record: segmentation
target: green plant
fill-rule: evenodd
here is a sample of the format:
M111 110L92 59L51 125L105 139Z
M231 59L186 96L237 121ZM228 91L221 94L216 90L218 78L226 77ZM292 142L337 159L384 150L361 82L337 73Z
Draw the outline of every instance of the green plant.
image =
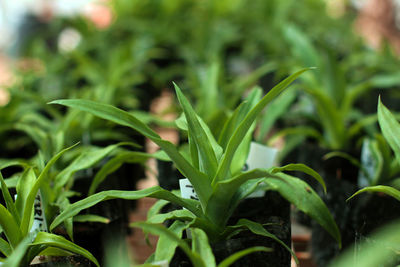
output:
M380 147L376 146L373 152L377 161L375 176L372 180L370 186L361 189L352 195L349 199L350 199L359 194L365 192L381 192L389 195L400 201L400 191L395 188L398 184L399 177L397 176L399 172L400 156L399 136L400 132L400 125L395 117L382 103L379 98L378 105L378 120L384 139L384 140L380 140ZM394 153L394 158L391 156L389 148L383 142L385 139Z
M67 151L72 148L68 148L61 151L50 160L47 165L43 166L43 170L38 173L30 167L21 175L16 186L17 197L14 201L4 180L0 172L1 191L7 207L0 204L0 220L1 232L5 234L6 239L0 238L0 252L6 257L13 255L13 251L18 254L10 259L6 259L5 262L13 261L13 264L20 264L24 266L29 264L36 255L68 255L72 253L77 253L87 258L99 266L98 262L91 253L62 237L51 233L31 231L32 225L35 219L34 216L37 212L34 204L36 196L40 193L39 189L43 187L48 181L48 174L50 169L59 158Z
M306 74L301 77L301 86L307 97L303 98L305 102L290 115L301 114L301 118L307 122L307 126L291 127L283 129L278 135L302 135L316 139L319 145L330 150L340 150L344 151L355 150L351 143L357 140L362 130L374 122L373 117L364 115L356 106L356 101L375 88L389 88L398 85L400 81L395 71L383 74L377 73L370 75L366 72L361 75L348 75L352 72L354 58L350 55L341 56L333 47L319 47L313 44L311 38L294 25L288 25L284 32L285 38L294 56L291 60L301 65L316 66L318 70Z
M184 199L173 193L157 186L133 192L119 191L104 191L93 195L66 208L53 222L49 229L53 229L67 219L77 214L82 210L102 201L115 198L130 199L136 199L144 197L150 197L167 200L185 208L184 210L178 210L165 214L159 214L148 221L160 223L167 219L179 220L188 222L190 226L202 229L207 235L211 243L226 239L242 231L247 229L254 233L272 238L283 244L274 236L268 232L259 224L246 220L241 220L235 225L227 226L226 223L240 201L255 190L261 182L265 190L277 191L290 202L309 215L319 223L340 243L340 234L329 212L320 198L308 185L301 180L280 172L295 170L303 171L314 176L324 187L324 183L319 175L304 165L300 164L290 164L286 166L267 169L257 169L246 172L240 172L246 156L235 153L241 149L243 139L248 133L254 121L265 106L303 72L308 69L304 69L292 75L277 85L266 95L260 101L256 101L257 90L253 92L248 102L243 102L225 124L223 133L217 142L206 125L196 114L179 88L175 85L176 92L186 118L189 141L189 155L180 153L174 145L162 139L146 125L130 114L111 106L86 100L56 100L52 104L60 104L86 111L101 118L109 120L136 130L157 144L169 157L175 164L180 172L189 179L195 190L199 200ZM236 156L245 158L242 162L233 160Z
M258 246L245 249L232 254L217 265L210 245L206 233L202 230L198 228L189 228L192 236L191 241L191 247L181 238L181 233L183 229L188 227L182 222L177 221L168 229L158 224L154 224L143 222L137 222L130 225L141 228L146 231L160 236L160 242L165 242L164 245L158 246L162 249L157 249L156 253L147 260L147 264L139 265L143 267L148 266L159 266L155 263L164 261L172 256L173 250L170 250L166 244L172 242L176 246L180 247L188 257L195 267L228 267L240 258L252 253L261 251L266 252L271 252L273 249ZM180 233L176 233L178 229ZM163 261L158 261L159 258Z
M356 243L337 258L328 266L333 267L340 267L344 266L363 267L388 266L396 266L399 262L399 246L400 242L399 221L397 220L380 228L375 232L360 243Z

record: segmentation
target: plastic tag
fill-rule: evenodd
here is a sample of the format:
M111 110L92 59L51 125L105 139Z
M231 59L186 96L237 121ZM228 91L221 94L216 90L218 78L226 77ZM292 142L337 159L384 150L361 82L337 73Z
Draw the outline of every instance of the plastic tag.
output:
M189 180L190 179L184 178L186 179L180 179L179 182L181 194L181 197L187 199L192 199L199 200L197 195L192 185ZM191 239L192 238L190 229L186 229L186 231L187 237Z
M180 187L181 195L182 198L199 200L197 195L192 185L188 179L187 178L185 179L180 179L179 182Z
M42 205L42 200L40 192L40 190L34 200L34 219L30 232L32 234L33 238L36 237L37 233L40 232L48 232L48 229L45 217L44 209Z
M264 145L259 144L255 142L251 142L250 146L249 155L245 165L242 171L247 171L252 170L258 168L269 168L273 166L276 160L277 154L278 154L278 150L274 148L268 147ZM262 190L258 190L260 191L255 191L246 198L250 198L263 197L266 192Z
M250 147L248 158L246 162L244 171L250 170L258 168L269 168L273 166L275 162L277 156L278 150L255 142L251 142Z
M363 142L361 153L361 164L366 172L368 173L369 177L373 178L375 174L376 162L371 151L370 146L370 139L365 139ZM360 170L358 176L358 184L360 188L365 187L370 185L370 183L369 179L365 174L364 172Z

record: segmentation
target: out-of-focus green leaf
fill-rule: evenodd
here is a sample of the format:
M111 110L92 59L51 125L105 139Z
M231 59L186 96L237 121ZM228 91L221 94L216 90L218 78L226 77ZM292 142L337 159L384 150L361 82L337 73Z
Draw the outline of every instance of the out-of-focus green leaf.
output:
M15 219L18 224L20 223L20 219L21 219L20 215L17 211L15 204L5 183L3 176L2 175L0 171L0 178L1 188L2 194L8 210Z
M376 185L378 186L372 186L363 188L359 190L355 193L349 198L348 197L347 201L351 199L357 195L362 193L365 192L377 192L384 193L400 201L400 191L392 187L388 186L380 185Z
M257 141L262 142L269 132L276 121L278 119L289 110L289 106L293 103L297 95L297 91L290 89L283 93L270 103L270 104L266 109L264 115L259 121L259 125L260 129L256 139Z
M8 242L6 241L2 238L0 238L0 252L6 256L7 257L12 253L12 249Z
M14 250L11 255L7 257L7 259L3 262L3 266L12 267L20 267L22 261L29 246L30 242L30 237L25 237L18 245Z
M108 155L114 150L118 147L124 145L130 145L137 146L133 143L125 142L121 142L121 143L110 145L104 148L95 148L85 151L81 154L67 167L60 172L55 178L55 191L60 190L71 178L77 171L89 168L97 163Z
M73 218L73 221L76 222L94 222L108 224L110 221L111 220L105 217L93 214L85 214L83 215L78 215Z
M400 221L397 221L385 226L374 233L363 242L355 244L356 247L353 246L349 248L337 258L336 257L328 267L341 267L345 266L360 267L392 266L395 266L399 259L400 246L399 248L400 240Z
M115 171L124 163L144 163L148 159L153 156L156 158L158 157L154 154L149 154L142 152L131 151L127 152L120 153L105 163L101 168L96 174L89 188L88 194L89 196L94 194L96 190L100 183L101 183L105 180L107 176Z
M397 161L400 162L400 125L399 123L394 116L382 103L380 99L379 98L378 105L378 119L380 127L381 127L382 133L385 138L394 152L396 157Z

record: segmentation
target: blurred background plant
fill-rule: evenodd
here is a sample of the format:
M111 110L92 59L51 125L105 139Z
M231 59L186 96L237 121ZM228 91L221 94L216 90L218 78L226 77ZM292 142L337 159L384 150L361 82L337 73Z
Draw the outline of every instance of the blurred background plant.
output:
M110 122L105 123L89 115L57 106L45 105L51 100L65 98L83 98L113 105L133 113L137 116L160 127L176 128L174 124L160 118L166 113L178 114L180 110L173 101L157 115L149 113L151 103L163 92L169 92L173 81L180 84L196 110L217 137L224 121L247 95L250 88L257 84L267 90L295 69L315 66L316 70L306 74L267 108L257 122L255 134L252 138L258 142L281 148L279 157L282 162L298 162L305 163L316 169L328 182L328 202L337 203L333 196L341 194L343 206L348 195L358 189L357 180L359 170L345 160L334 158L322 160L322 156L331 151L345 152L359 160L363 141L367 138L376 141L383 152L388 150L379 136L376 114L376 102L379 94L393 113L398 110L400 76L398 72L399 22L398 1L384 0L357 1L353 0L278 0L262 1L224 0L220 1L204 0L151 0L43 1L10 1L1 3L0 24L0 121L1 159L23 159L29 163L38 161L40 150L45 162L64 147L83 142L75 151L99 151L122 141L138 143L141 147L132 152L120 147L84 171L75 172L74 178L87 176L89 182L96 172L121 154L118 163L120 171L105 181L119 181L102 185L109 189L117 187L135 189L137 180L144 177L143 166L127 163L122 154L145 152L145 140ZM73 161L75 152L70 151L54 167L60 171ZM76 187L88 193L91 181L83 186L75 181ZM17 171L7 167L5 178L11 178ZM345 180L346 186L337 185L337 178ZM181 133L181 142L188 138Z

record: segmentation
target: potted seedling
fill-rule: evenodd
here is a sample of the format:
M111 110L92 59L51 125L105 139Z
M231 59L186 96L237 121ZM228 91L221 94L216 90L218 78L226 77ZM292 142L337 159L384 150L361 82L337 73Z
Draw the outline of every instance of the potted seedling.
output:
M0 173L0 181L2 190L2 194L6 204L5 206L0 204L0 221L1 231L5 237L0 239L1 245L2 260L7 264L12 264L4 266L28 266L35 256L42 255L70 256L76 254L80 255L88 259L97 266L99 266L97 261L90 252L61 236L46 232L46 228L47 223L42 203L42 196L41 192L45 187L50 169L61 156L63 154L71 148L63 150L56 155L38 172L30 166L25 166L26 170L21 175L17 181L16 188L17 195L15 200L11 195L4 179ZM3 164L1 168L22 164L16 161ZM8 259L9 256L13 258Z
M199 200L182 198L177 194L163 189L157 186L137 191L104 191L72 204L63 211L51 224L50 229L53 229L67 219L85 209L105 200L116 198L129 199L136 199L144 197L151 197L165 200L186 208L182 210L176 210L166 214L160 214L150 217L148 222L161 223L168 219L185 222L190 226L202 229L206 234L211 243L223 242L230 239L240 232L248 231L248 235L257 234L271 238L286 247L286 245L258 223L242 219L231 225L227 224L231 216L242 199L253 192L259 185L265 190L276 191L295 206L309 215L319 223L340 243L340 235L337 227L324 204L312 188L298 178L282 173L287 170L296 170L303 171L313 176L324 185L323 181L319 175L304 165L292 164L282 167L274 167L270 169L258 169L242 172L242 167L233 160L237 157L244 157L236 152L243 149L241 143L259 114L269 102L288 86L295 78L308 69L304 69L292 75L277 85L257 103L243 102L226 123L224 127L232 130L226 132L226 137L219 142L216 141L206 124L196 114L179 88L175 86L176 92L185 115L189 139L189 153L179 152L176 146L162 139L146 125L132 115L109 105L85 100L59 100L52 102L81 110L136 130L160 146L177 167L180 172L188 178ZM174 252L176 246L171 245L167 248Z
M367 151L365 151L367 161L363 157L361 163L351 158L355 163L360 165L364 173L360 178L360 187L362 188L352 195L347 201L357 203L357 209L354 210L355 216L354 222L358 235L362 237L374 230L397 218L400 208L395 199L399 200L400 195L398 190L399 186L398 182L400 171L399 158L400 152L397 144L398 136L400 132L400 125L395 117L382 103L379 98L378 107L378 121L383 135L376 135L375 139L370 140L369 143L365 143ZM354 197L363 192L379 192L384 193L394 198L388 198L386 195L372 194L358 196L355 200ZM391 151L395 152L393 156Z
M324 177L330 192L325 196L321 187L307 177L303 178L316 189L332 212L342 233L343 241L343 247L353 243L355 231L352 227L350 206L345 201L348 195L357 188L358 167L354 166L346 160L338 157L322 158L326 154L333 151L342 151L358 159L360 152L360 147L358 142L364 134L373 132L373 117L362 114L356 106L356 101L375 88L380 87L384 88L392 86L399 81L390 74L381 75L377 74L370 77L354 77L350 75L353 57L349 56L344 56L339 60L338 52L328 47L318 47L311 41L311 37L307 36L296 25L289 25L283 32L294 56L290 59L304 64L311 64L318 67L317 71L303 75L299 84L301 97L287 117L297 126L285 128L275 136L286 135L286 143L293 146L293 142L297 142L297 148L286 156L287 162L303 162L308 164ZM315 257L320 265L325 265L327 260L339 252L334 240L325 234L317 225L314 229L322 234L315 233L312 237L315 249Z

